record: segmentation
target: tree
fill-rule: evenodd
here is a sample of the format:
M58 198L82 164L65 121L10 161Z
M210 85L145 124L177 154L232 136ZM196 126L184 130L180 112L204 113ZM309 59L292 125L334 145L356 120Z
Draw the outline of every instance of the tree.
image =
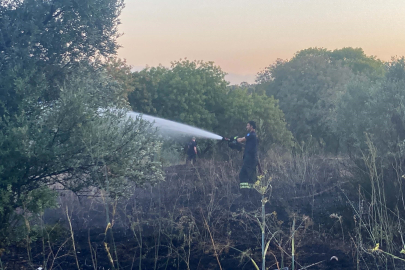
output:
M131 89L128 95L128 100L131 107L134 111L148 114L155 115L157 114L157 109L162 105L157 103L158 95L158 90L161 86L166 75L169 71L167 68L160 66L157 67L147 68L141 71L132 73L131 78Z
M402 146L405 136L405 96L404 92L405 86L405 59L402 57L387 64L387 69L384 79L375 82L365 78L360 79L349 84L348 90L342 97L337 110L337 120L336 128L340 135L342 141L346 145L346 149L354 155L356 155L367 149L366 134L370 135L376 148L380 150L379 155L382 159L391 156L404 146Z
M132 84L133 80L132 77L131 66L126 63L126 60L123 60L117 57L109 57L106 62L102 65L105 69L107 71L108 75L112 77L113 80L120 84L120 88L122 88L123 92L122 91L122 96L124 99L128 99L128 93L132 91Z
M294 136L299 142L309 140L312 136L319 141L324 140L331 144L334 139L329 129L329 124L330 119L333 115L334 105L337 99L345 90L345 85L352 75L351 71L347 68L337 65L331 65L327 57L321 56L304 56L292 60L288 62L279 62L271 69L271 75L274 79L267 85L267 95L272 96L279 101L280 107L284 114L290 129Z
M72 73L78 62L83 61L90 61L97 56L108 56L116 51L117 47L116 40L118 36L117 27L119 23L118 17L123 6L122 0L95 0L83 1L61 0L54 1L38 0L25 0L23 1L3 1L0 7L0 64L0 116L13 116L24 109L26 97L46 102L57 99L59 95L59 88L54 86L63 82L68 74ZM22 84L25 88L21 89Z
M154 156L159 152L160 144L155 135L149 131L151 124L138 120L127 119L125 109L109 109L114 103L114 96L121 92L105 73L98 74L91 70L83 68L81 73L72 77L62 85L60 97L51 104L44 105L40 103L32 104L37 107L32 115L28 113L19 115L16 120L7 123L8 128L0 131L0 157L2 161L2 169L0 173L0 190L7 193L9 203L1 206L0 216L1 220L5 224L15 208L23 206L24 200L30 192L58 183L68 189L78 192L84 188L91 186L97 187L108 191L109 195L114 197L126 195L126 182L132 182L139 185L146 182L151 183L162 180L162 173L159 166L155 163Z
M148 68L139 72L133 72L133 90L127 97L134 111L146 113L192 125L201 128L226 136L241 134L245 132L244 128L248 120L256 120L260 126L259 133L263 142L263 149L274 143L279 143L285 146L292 146L291 133L287 130L284 116L277 103L273 98L257 94L251 85L245 84L238 86L228 86L224 78L225 73L211 62L182 60L172 63L171 69L160 66L155 68Z
M339 139L332 126L336 120L336 114L335 110L340 98L346 91L346 84L354 78L364 76L374 81L383 76L385 70L382 62L372 57L366 56L362 49L344 48L339 50L329 51L325 49L311 48L298 52L290 61L278 60L257 75L258 88L258 92L263 91L279 100L280 107L283 111L290 129L297 140L305 142L314 138L322 145L326 144L328 150L336 152L339 148Z
M293 145L293 138L291 133L287 128L283 112L279 109L277 101L272 97L267 97L266 95L252 94L248 93L249 89L241 87L234 87L226 96L226 101L224 105L225 109L225 114L220 117L220 134L240 135L245 133L246 122L252 120L256 121L258 137L260 141L259 146L261 153L266 153L272 144L279 144L288 148Z
M348 84L347 90L341 98L337 106L336 113L336 123L334 123L334 129L343 145L342 151L347 151L354 154L361 149L366 149L365 133L374 132L370 129L374 126L373 122L377 122L380 113L377 113L373 105L375 96L381 86L381 84L374 83L364 77L362 78L358 78Z
M121 0L98 0L82 1L60 0L55 1L25 0L8 2L0 4L0 100L0 158L2 162L0 169L0 223L5 224L0 231L1 244L5 244L14 234L10 232L7 225L16 208L29 204L51 205L54 198L47 187L56 183L77 192L88 186L94 186L108 190L108 195L116 197L125 194L124 183L131 181L136 184L162 180L162 172L156 164L154 158L161 145L153 133L149 133L150 125L138 119L127 119L126 110L125 89L119 80L107 73L101 59L115 52L116 48L118 17L123 4ZM39 208L32 207L28 210L34 211Z
M349 67L353 73L357 75L362 74L366 75L371 78L377 79L383 77L385 71L384 64L382 61L373 56L367 56L364 52L362 48L343 47L344 48L331 51L321 48L310 48L302 50L296 53L293 59L302 57L307 56L324 56L328 58L332 64L339 64L343 66Z
M161 67L146 69L140 72L135 72L134 75L135 82L134 91L129 94L128 98L133 109L138 112L149 113L168 119L177 121L213 131L218 125L217 116L224 113L222 106L226 92L227 83L224 79L225 73L212 62L181 60L173 62L170 69Z

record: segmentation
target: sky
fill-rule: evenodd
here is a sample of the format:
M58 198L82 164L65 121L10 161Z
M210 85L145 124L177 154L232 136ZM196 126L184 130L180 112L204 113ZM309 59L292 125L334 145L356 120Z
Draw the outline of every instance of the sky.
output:
M121 23L118 30L123 34L117 41L123 47L118 50L118 57L123 58L136 70L161 65L169 67L171 62L182 59L212 61L228 74L225 78L232 84L238 84L244 81L253 84L256 74L274 62L278 58L291 59L297 51L311 47L325 48L331 50L346 47L361 47L367 55L372 55L386 62L394 56L405 56L405 0L198 0L125 0L126 5L120 17Z

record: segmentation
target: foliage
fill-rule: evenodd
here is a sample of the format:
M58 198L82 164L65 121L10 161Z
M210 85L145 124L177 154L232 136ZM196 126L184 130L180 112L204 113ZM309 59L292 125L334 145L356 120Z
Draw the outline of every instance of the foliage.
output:
M122 88L122 97L126 99L128 98L128 93L132 91L132 87L131 68L126 62L127 61L116 57L109 57L105 63L104 62L103 66L108 74L114 81L120 84L120 88Z
M147 182L152 183L163 179L161 170L154 160L161 145L147 123L138 119L127 119L126 114L126 88L101 60L116 51L116 45L118 18L123 4L121 0L93 0L81 2L67 0L51 1L26 0L2 3L0 7L0 106L0 158L2 162L0 169L0 222L6 225L1 227L0 240L8 237L10 220L16 209L25 209L33 214L55 204L55 197L49 188L56 184L75 191L79 191L89 186L95 186L106 190L110 196L129 195L125 185L130 181L140 185Z
M345 85L351 76L350 70L339 65L338 66L330 65L329 60L323 56L304 56L292 60L288 62L281 62L274 66L272 73L274 79L267 88L267 95L272 96L279 100L281 110L285 113L285 117L290 129L294 136L299 142L304 141L308 141L312 136L320 140L328 140L330 135L329 126L328 124L332 116L330 112L333 112L336 101L341 94L345 91ZM333 141L332 137L329 141Z
M132 90L128 95L128 100L133 110L135 111L157 116L216 132L220 124L218 115L223 115L224 111L223 105L225 96L227 89L227 83L224 79L225 73L212 62L192 61L186 59L173 62L171 68L166 68L162 66L147 68L139 72L132 73ZM176 154L170 158L174 163L176 159L181 158L183 150L180 145L184 145L189 138L178 138L165 144L164 156L169 153ZM212 150L212 142L208 141L198 141L200 158ZM177 146L174 152L168 146L172 144Z
M195 126L228 136L243 135L247 121L256 120L259 125L259 135L263 143L263 150L273 143L280 143L286 146L291 146L291 134L286 128L283 113L279 110L277 102L272 98L254 93L253 88L248 84L228 87L224 77L225 73L212 63L208 62L182 60L173 63L171 69L160 66L155 68L148 68L142 71L133 73L134 89L127 97L134 110L155 115ZM209 143L205 143L203 147L204 151L210 147Z
M337 112L337 120L334 128L343 144L344 148L350 151L355 151L359 149L365 149L366 147L364 133L372 133L379 130L372 130L373 122L378 120L380 114L375 110L373 102L373 97L381 86L379 84L375 84L365 78L359 78L353 81L348 85L346 93L342 97L337 107L336 114Z
M159 87L162 87L164 78L168 72L168 69L161 66L156 67L148 68L141 71L132 73L131 78L132 89L128 95L128 100L133 110L139 112L154 115L157 113L157 108L160 104L157 103Z
M108 83L102 87L98 86L103 76L97 76L92 82L89 78L75 77L65 83L59 99L50 106L39 105L38 114L32 115L26 114L19 116L18 121L8 122L8 129L2 131L1 149L0 156L4 160L0 186L2 190L10 190L12 199L5 214L1 216L4 223L13 208L21 207L23 195L34 190L57 183L73 191L78 191L89 186L94 186L107 190L111 196L118 196L127 195L126 182L130 181L140 184L147 182L154 182L162 179L160 168L154 161L154 156L159 150L160 146L155 135L149 131L150 124L138 120L126 119L125 110L106 110L100 111L100 108L108 108L114 96L109 92L115 88L108 88Z
M384 63L380 60L373 56L367 56L364 52L362 48L343 47L344 48L331 51L324 49L314 48L310 48L299 51L293 58L298 58L304 56L313 56L320 55L325 56L329 58L332 64L340 63L341 65L349 67L354 74L365 74L369 77L374 78L381 78L385 72Z
M248 93L248 89L239 87L232 90L226 95L225 112L220 118L222 124L220 130L221 134L236 134L240 136L244 133L247 121L252 120L256 121L257 125L257 130L259 141L259 147L264 154L274 142L288 147L292 147L292 136L286 126L283 113L278 107L277 101L272 97L267 97L266 95L250 94Z
M329 150L338 151L339 147L337 135L333 131L332 125L335 120L335 110L340 98L346 91L346 84L356 77L361 76L368 77L371 81L381 77L384 72L383 63L373 57L366 56L362 49L344 48L340 50L330 51L324 49L310 48L299 52L289 61L278 60L257 75L257 92L265 91L267 95L279 100L280 107L285 114L285 118L295 138L300 142L305 142L315 138L321 145L326 144Z
M400 150L405 139L405 71L404 58L394 59L391 63L387 64L387 71L384 79L374 82L365 78L352 82L349 86L347 92L343 95L337 111L337 119L336 128L339 131L341 139L347 147L347 150L356 151L364 151L367 147L365 134L370 134L376 147L380 152L378 157L384 157L391 156Z
M26 100L27 95L33 100L38 100L45 102L57 99L59 95L59 89L57 85L64 81L79 61L92 61L95 56L107 56L116 51L117 26L119 22L118 17L123 6L122 0L101 0L79 1L64 0L56 1L32 0L6 2L0 6L0 30L2 34L0 39L0 113L2 117L8 116L15 117L14 113L25 110Z
M165 118L211 130L218 125L217 115L223 113L223 109L222 105L226 91L227 82L224 79L225 73L212 62L181 60L173 62L170 69L162 67L153 68L134 73L134 91L129 94L129 101L133 109L138 112L149 113Z

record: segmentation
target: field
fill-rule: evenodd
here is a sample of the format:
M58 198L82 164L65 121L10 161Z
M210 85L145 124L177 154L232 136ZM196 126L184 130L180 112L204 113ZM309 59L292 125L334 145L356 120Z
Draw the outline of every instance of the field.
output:
M238 162L216 162L212 160L200 160L196 166L177 165L164 168L166 179L155 186L146 186L142 188L128 187L133 195L129 198L111 201L101 192L95 189L75 194L70 191L59 190L59 208L45 211L44 215L30 221L31 231L36 230L36 240L29 245L13 247L13 251L2 257L3 269L31 269L46 265L48 269L255 269L253 261L260 267L261 255L262 198L259 192L264 183L268 186L264 196L268 200L265 206L265 242L268 246L266 257L266 269L292 268L293 247L295 269L357 269L376 269L386 261L391 265L394 261L372 251L372 237L366 233L373 227L365 222L372 222L372 205L368 205L362 191L355 187L353 169L348 160L304 156L300 157L284 156L273 153L272 158L262 163L267 173L256 190L250 190L249 197L242 197L238 189ZM381 248L388 248L401 243L382 243ZM363 212L359 218L358 212L361 207ZM365 224L359 226L360 217ZM335 255L339 260L330 259ZM397 260L396 267L401 267Z

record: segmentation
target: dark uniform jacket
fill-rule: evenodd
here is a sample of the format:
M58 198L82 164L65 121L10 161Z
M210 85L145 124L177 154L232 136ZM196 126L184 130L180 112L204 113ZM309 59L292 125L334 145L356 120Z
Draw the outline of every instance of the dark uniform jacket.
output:
M255 166L257 162L257 140L256 133L253 131L245 135L246 141L243 158L244 163Z
M191 141L188 143L188 147L187 154L190 156L196 155L194 148L195 147L197 146L197 142L195 141Z

